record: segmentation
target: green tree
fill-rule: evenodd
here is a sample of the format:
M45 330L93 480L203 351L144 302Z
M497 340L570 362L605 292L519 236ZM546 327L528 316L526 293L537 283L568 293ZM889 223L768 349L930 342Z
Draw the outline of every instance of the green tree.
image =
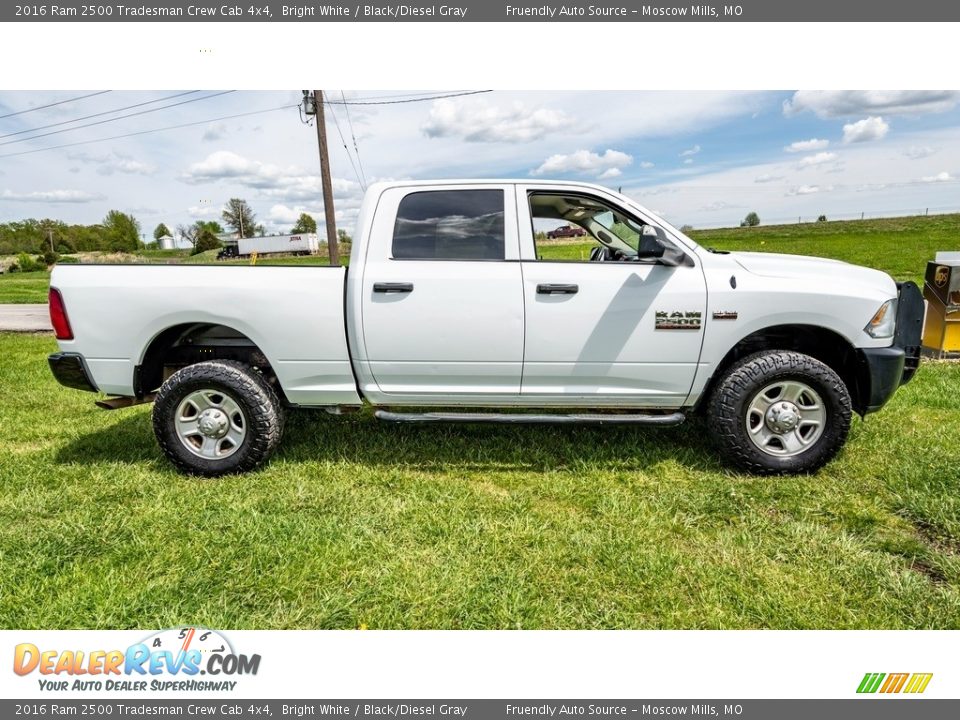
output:
M337 229L337 234L338 242L342 244L347 243L352 243L352 239L346 230L342 229Z
M224 234L224 229L219 222L213 220L209 221L198 220L195 224L195 226L199 232L205 230L207 230L215 235Z
M741 227L755 227L760 225L760 219L757 213L753 211L749 212L741 223Z
M193 251L190 253L193 255L209 250L220 248L222 244L218 237L211 230L204 228L197 235Z
M317 224L315 219L310 215L306 213L301 213L296 223L290 231L291 234L308 233L317 233Z
M257 230L254 213L246 201L239 198L231 198L222 211L222 219L226 225L243 237L255 237Z
M153 232L153 236L156 241L159 242L160 238L164 236L172 236L171 232L165 224L161 222L161 223L157 225Z
M139 222L131 215L115 210L110 210L101 224L107 249L119 251L133 251L139 247L141 227Z

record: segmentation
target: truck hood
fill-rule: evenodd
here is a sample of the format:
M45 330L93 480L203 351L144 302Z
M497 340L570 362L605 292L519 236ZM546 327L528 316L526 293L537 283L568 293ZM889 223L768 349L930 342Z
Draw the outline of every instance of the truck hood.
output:
M845 285L859 285L878 291L888 293L890 297L895 297L897 290L895 281L885 272L832 259L797 255L756 252L734 252L730 255L742 267L749 272L760 276L799 279L835 280Z

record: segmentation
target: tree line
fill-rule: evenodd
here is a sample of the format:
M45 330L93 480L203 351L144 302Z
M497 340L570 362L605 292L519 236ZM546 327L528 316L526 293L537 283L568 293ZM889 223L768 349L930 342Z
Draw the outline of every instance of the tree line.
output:
M22 252L43 254L51 251L58 254L95 250L126 252L133 251L140 247L141 224L132 215L111 209L100 223L92 225L70 224L54 219L30 219L0 223L0 255L18 254Z
M35 254L47 257L90 251L134 252L151 243L142 241L141 224L133 215L111 209L101 222L93 225L70 224L54 219L30 219L0 223L0 255ZM222 209L220 220L198 220L193 223L177 225L173 232L163 221L154 228L152 242L158 244L163 236L176 236L190 244L195 253L220 247L225 225L237 237L254 237L266 234L263 225L257 222L255 213L247 201L240 198L231 198ZM308 213L301 213L289 234L317 233L317 221Z

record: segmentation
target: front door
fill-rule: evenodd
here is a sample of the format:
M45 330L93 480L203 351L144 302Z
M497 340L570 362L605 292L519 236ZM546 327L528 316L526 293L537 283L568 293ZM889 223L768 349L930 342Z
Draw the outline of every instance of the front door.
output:
M706 309L705 279L696 257L647 221L621 208L612 198L519 188L516 202L528 215L521 223L521 253L527 255L522 264L526 321L522 396L552 404L637 407L679 407L690 391L699 360ZM587 231L584 237L548 239L553 228L569 226ZM666 257L656 258L657 248L663 241L673 246Z

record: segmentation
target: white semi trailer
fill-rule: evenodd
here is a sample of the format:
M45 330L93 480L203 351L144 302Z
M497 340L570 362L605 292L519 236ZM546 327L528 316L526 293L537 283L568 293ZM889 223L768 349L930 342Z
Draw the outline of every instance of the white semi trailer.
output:
M303 233L298 234L242 238L237 241L237 252L239 256L249 256L255 252L259 255L287 253L301 255L314 254L318 251L319 245L318 236L314 233Z

